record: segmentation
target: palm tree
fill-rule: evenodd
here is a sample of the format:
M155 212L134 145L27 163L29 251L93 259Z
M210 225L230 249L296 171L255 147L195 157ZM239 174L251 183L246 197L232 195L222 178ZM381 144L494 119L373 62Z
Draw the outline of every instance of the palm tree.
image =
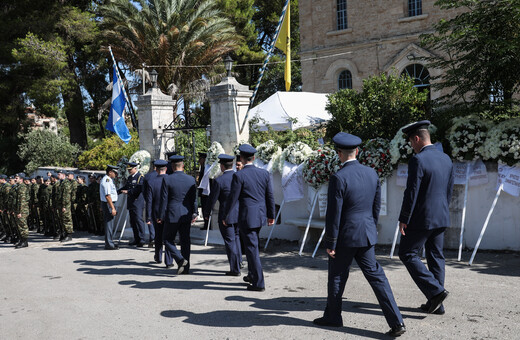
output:
M217 7L215 0L139 0L137 6L127 0L109 0L101 7L102 27L107 43L112 47L115 57L128 65L132 71L142 68L142 64L153 65L178 66L157 68L159 88L164 92L171 93L174 99L191 97L186 94L205 78L211 75L215 66L220 65L223 57L236 47L239 39L232 24Z

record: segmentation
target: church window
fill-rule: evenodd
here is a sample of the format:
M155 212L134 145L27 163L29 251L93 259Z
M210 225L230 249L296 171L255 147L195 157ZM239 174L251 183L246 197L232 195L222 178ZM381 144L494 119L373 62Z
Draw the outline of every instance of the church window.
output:
M344 70L339 74L338 81L338 87L340 90L343 89L352 89L352 75L350 71L348 70Z

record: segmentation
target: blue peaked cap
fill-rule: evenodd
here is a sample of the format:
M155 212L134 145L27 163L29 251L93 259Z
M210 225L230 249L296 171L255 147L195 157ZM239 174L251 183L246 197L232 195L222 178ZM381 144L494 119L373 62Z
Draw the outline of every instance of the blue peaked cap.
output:
M362 143L362 140L358 137L354 135L343 132L339 132L332 139L336 146L341 149L354 149Z
M249 156L254 155L257 151L255 148L248 144L243 144L239 146L239 149L240 153Z

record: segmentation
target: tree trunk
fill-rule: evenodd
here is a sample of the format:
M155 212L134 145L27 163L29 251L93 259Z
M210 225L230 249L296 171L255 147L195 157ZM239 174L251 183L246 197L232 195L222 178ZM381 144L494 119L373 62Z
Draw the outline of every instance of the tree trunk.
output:
M68 122L70 134L70 142L78 144L82 149L87 149L87 137L86 128L85 113L83 105L83 100L80 87L77 84L73 93L63 95L65 112Z

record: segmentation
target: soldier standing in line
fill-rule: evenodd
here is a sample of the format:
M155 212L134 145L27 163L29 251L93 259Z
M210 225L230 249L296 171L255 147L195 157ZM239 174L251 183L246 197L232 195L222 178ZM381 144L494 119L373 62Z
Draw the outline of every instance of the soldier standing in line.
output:
M75 198L75 206L76 206L75 210L76 220L78 224L78 230L88 230L88 224L86 212L87 198L87 187L85 184L85 177L81 176L77 176L77 184Z
M74 178L74 174L72 172L68 172L67 175L67 180L70 182L71 186L71 199L70 197L71 205L71 214L73 229L76 230L80 230L79 225L76 213L76 194L78 183L76 182Z
M4 220L9 231L9 235L4 241L4 243L11 243L15 244L18 242L17 237L17 230L16 226L13 222L12 215L11 213L13 204L14 192L13 188L15 185L14 176L9 176L9 181L5 184L4 191L5 189L4 198L4 208L3 212Z
M73 232L71 209L72 203L71 204L72 192L72 185L71 181L65 178L65 174L62 170L59 174L60 182L58 200L58 206L59 218L63 228L62 233L60 237L60 242L67 242L72 240L71 235Z
M99 185L97 182L95 174L89 174L89 184L87 187L87 205L88 225L88 229L89 233L98 235L98 230L97 219L95 215L94 206L96 201L99 201L99 193L96 189L96 185L99 189Z
M137 169L138 164L130 161L127 165L127 169L130 174L125 185L122 188L118 190L118 193L127 194L127 208L129 212L130 224L133 231L134 240L128 244L131 245L135 245L138 247L142 247L145 243L145 228L143 218L144 205L143 188L143 176Z
M26 222L29 229L29 230L33 230L34 228L32 212L31 199L31 192L32 178L28 176L24 177L23 182L26 186L27 190L26 194L28 199L28 209L27 220Z
M6 180L7 176L1 173L0 178L0 218L1 226L0 241L4 241L9 235L8 225L6 223L4 218L5 202L5 194Z
M60 182L57 176L53 175L52 174L51 179L52 187L50 201L50 214L52 221L52 231L54 240L59 240L60 238L62 228L60 220L59 221L58 206L59 192L60 190L59 185L60 187Z
M51 223L49 207L51 190L50 181L51 180L47 177L42 178L43 182L40 186L38 193L38 197L39 215L43 226L43 230L44 236L52 236L51 229Z
M13 232L13 236L11 242L13 244L18 244L20 240L20 235L16 218L15 214L16 208L17 189L19 185L16 179L16 174L10 180L11 185L11 189L9 192L8 205L8 209L11 228Z
M15 178L18 185L15 190L16 192L15 205L13 210L19 233L20 239L18 243L15 246L16 249L28 247L28 241L29 231L27 223L27 219L29 214L29 187L23 182L26 182L25 174L21 173L18 173Z

